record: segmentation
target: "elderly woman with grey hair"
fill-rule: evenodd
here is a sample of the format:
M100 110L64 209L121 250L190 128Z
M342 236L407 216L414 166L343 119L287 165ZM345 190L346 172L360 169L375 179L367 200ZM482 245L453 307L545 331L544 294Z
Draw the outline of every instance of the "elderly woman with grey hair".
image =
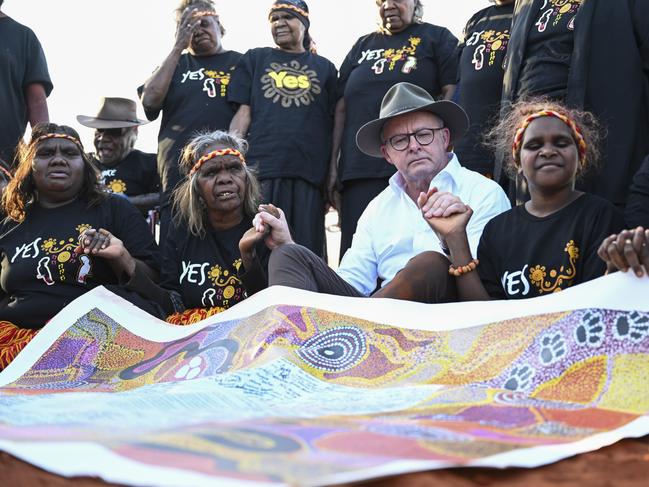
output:
M423 8L421 0L377 0L379 19L379 29L358 39L341 65L337 93L338 100L336 105L332 151L327 188L330 203L339 210L342 234L340 258L350 246L358 219L370 201L388 186L389 179L395 172L395 168L384 160L363 154L356 146L356 133L362 125L378 117L381 100L390 87L399 82L409 82L424 88L435 98L450 99L454 92L457 79L457 38L446 28L423 22Z
M227 132L217 131L199 133L184 148L180 162L180 170L186 176L173 194L174 218L163 245L162 268L160 286L141 275L130 284L162 306L168 322L182 325L194 323L230 307L267 285L266 264L269 253L264 242L263 231L253 228L253 219L259 211L267 211L281 217L281 211L269 205L258 205L260 190L254 171L246 165L245 156L248 145L244 139Z

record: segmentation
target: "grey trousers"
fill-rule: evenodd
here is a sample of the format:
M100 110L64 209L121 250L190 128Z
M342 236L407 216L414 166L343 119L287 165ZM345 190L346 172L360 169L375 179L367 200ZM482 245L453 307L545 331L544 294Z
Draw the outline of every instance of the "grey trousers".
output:
M294 244L287 244L274 249L271 254L268 266L269 285L281 285L310 291L349 297L365 297L359 291L343 279L320 258L304 247ZM407 264L388 284L374 292L371 297L400 299L425 303L440 303L457 301L457 292L455 279L448 274L449 261L444 255L432 251L422 253L412 258Z

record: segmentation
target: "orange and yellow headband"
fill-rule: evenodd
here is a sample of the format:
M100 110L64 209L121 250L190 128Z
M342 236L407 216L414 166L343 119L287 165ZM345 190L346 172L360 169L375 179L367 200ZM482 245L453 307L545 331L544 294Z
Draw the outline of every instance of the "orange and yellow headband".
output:
M522 123L515 135L512 150L513 161L519 162L519 153L526 129L527 129L533 120L544 117L554 117L564 122L571 130L578 149L579 161L582 166L586 157L587 145L580 129L572 119L558 112L551 110L542 110L528 116Z
M205 10L203 11L199 11L192 14L192 18L197 18L209 16L218 16L218 14L214 11L209 10Z
M272 6L270 10L269 17L274 11L279 10L291 10L301 15L306 18L308 18L310 14L306 11L294 5L288 4L276 4Z
M60 139L66 139L71 141L77 145L81 151L83 151L83 147L80 141L76 138L70 135L64 134L55 133L51 133L40 136L34 141L34 145L35 145L44 140L55 138Z
M194 165L191 169L189 175L190 176L194 175L200 168L204 163L214 158L223 156L228 155L232 155L238 157L243 166L247 165L245 159L241 152L235 149L229 148L225 148L227 149L216 150L208 153L202 156Z

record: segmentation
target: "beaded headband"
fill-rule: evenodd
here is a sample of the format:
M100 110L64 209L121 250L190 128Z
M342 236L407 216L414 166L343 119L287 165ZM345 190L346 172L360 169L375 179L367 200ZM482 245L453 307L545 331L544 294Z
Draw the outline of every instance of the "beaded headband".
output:
M53 138L66 139L71 141L74 143L83 151L83 147L80 141L76 138L70 135L65 134L53 133L49 133L51 134L46 134L39 137L34 141L34 144L38 144L40 142L44 140Z
M539 118L546 117L554 117L564 122L571 130L575 141L577 145L580 165L584 165L587 149L587 145L581 131L572 119L558 112L551 110L542 110L533 114L532 114L525 119L516 133L512 147L512 155L514 161L518 161L520 148L526 129L528 128L531 122Z
M245 166L246 162L244 157L241 152L235 149L227 148L226 149L216 150L208 153L201 157L193 166L190 171L189 176L191 176L197 172L204 163L214 158L226 155L233 155L239 158L242 164Z
M288 4L276 4L271 7L271 8L269 16L276 10L286 9L294 11L299 14L308 19L309 15L310 14L306 11L294 5Z
M200 11L193 14L192 13L192 17L197 18L209 16L218 16L216 12L215 11L211 11L207 10L205 11Z

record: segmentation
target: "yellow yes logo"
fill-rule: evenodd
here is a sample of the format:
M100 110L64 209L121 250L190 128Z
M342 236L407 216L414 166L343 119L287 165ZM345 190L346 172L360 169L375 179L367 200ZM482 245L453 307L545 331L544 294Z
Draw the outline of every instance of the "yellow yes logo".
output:
M282 88L291 89L306 89L310 88L311 84L307 75L295 75L289 74L285 71L275 72L270 71L268 75L274 82L276 87L282 89Z
M288 108L294 105L297 107L310 105L321 92L320 81L316 72L307 66L302 66L296 59L288 63L270 63L270 67L266 68L264 75L261 78L262 88L265 98L271 99L273 103L280 103L282 107Z

